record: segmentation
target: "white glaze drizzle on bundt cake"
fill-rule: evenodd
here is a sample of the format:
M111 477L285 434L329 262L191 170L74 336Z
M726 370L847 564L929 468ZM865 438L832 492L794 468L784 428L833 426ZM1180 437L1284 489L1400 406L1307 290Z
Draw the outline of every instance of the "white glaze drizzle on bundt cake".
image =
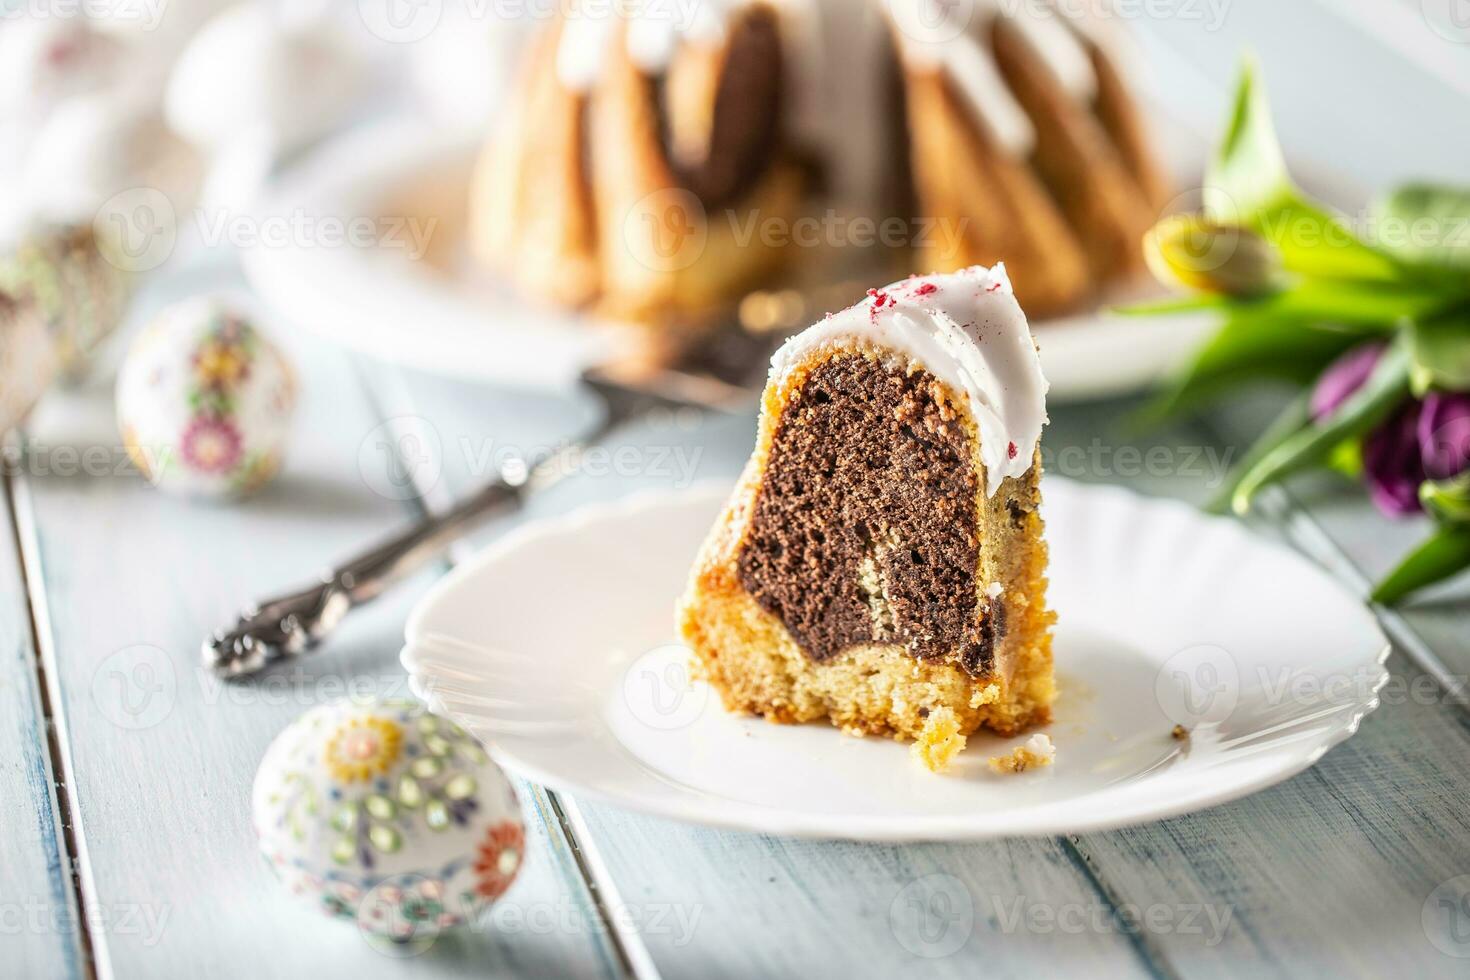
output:
M997 0L698 0L682 5L650 1L642 6L571 5L530 58L521 100L492 138L478 171L471 212L477 251L494 267L525 283L533 295L578 305L594 299L604 313L627 319L686 322L727 307L745 290L768 282L793 260L781 245L736 229L791 227L800 216L829 207L846 220L897 221L912 265L944 272L1004 260L1032 314L1060 312L1139 272L1138 243L1167 192L1126 85L1112 19L1079 11L1076 4L1005 4ZM875 251L842 234L828 244Z
M714 45L726 38L733 9L745 5L745 0L703 0L687 9L687 20L674 16L672 6L662 16L646 14L629 18L625 25L619 17L607 15L613 8L591 9L568 18L559 42L555 66L558 77L570 89L587 92L600 80L608 49L621 40L635 65L649 75L657 75L668 69L682 40Z
M726 212L788 220L796 214L805 193L806 177L786 150L783 122L784 60L780 28L774 8L762 2L700 0L691 5L650 5L647 13L622 19L617 5L571 3L528 53L519 100L512 105L481 156L471 191L471 244L485 261L520 284L532 298L576 306L595 302L605 316L633 321L692 326L727 307L732 298L770 278L780 260L779 251L742 238Z
M945 4L937 0L917 0L892 6L904 57L919 65L943 67L979 121L989 128L991 136L1008 150L1023 157L1035 148L1036 133L1025 111L1010 91L985 39L1004 12L999 0L969 0L969 4ZM1009 20L1060 90L1080 104L1090 104L1097 94L1097 81L1090 58L1071 25L1053 16L1031 16L1023 4ZM1043 5L1030 7L1031 11L1050 9Z

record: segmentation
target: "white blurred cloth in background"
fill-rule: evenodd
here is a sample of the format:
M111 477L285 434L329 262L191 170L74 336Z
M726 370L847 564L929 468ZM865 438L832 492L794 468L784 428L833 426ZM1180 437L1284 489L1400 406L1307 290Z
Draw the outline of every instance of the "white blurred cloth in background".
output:
M487 127L510 85L517 54L535 24L530 5L511 17L495 5L458 0L435 4L435 28L410 43L374 30L374 20L357 0L126 0L79 15L74 4L51 6L44 0L4 4L0 21L0 182L17 191L0 199L0 250L11 248L38 228L86 222L108 198L138 186L161 190L179 207L189 206L203 169L201 206L245 210L281 160L337 129L387 107L421 112L446 129L477 135ZM184 164L189 153L197 155L193 169Z

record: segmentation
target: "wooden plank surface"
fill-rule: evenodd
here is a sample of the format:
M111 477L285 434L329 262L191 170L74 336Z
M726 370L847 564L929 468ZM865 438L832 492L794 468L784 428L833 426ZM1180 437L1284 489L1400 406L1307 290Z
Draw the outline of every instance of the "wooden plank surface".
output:
M1161 901L1177 907L1193 902L1231 911L1232 923L1222 942L1207 948L1162 932L1147 936L1149 947L1181 974L1463 975L1464 948L1430 925L1443 884L1466 872L1470 833L1465 817L1470 791L1465 773L1468 721L1455 696L1470 671L1469 592L1463 580L1404 610L1384 614L1385 627L1403 652L1393 655L1383 705L1355 736L1307 773L1260 794L1204 813L1133 830L1084 836L1075 844L1119 901ZM1252 48L1263 62L1283 143L1309 181L1320 163L1364 189L1337 203L1350 208L1365 202L1372 189L1417 176L1463 180L1464 133L1449 138L1435 120L1464 115L1466 93L1435 76L1449 63L1470 80L1470 49L1430 30L1431 4L1324 3L1230 5L1216 31L1201 31L1177 18L1142 18L1136 28L1169 83L1159 93L1197 115L1223 114L1239 51ZM1275 530L1329 569L1360 595L1424 530L1423 522L1390 522L1373 512L1356 489L1320 478L1275 496L1265 531ZM1239 452L1280 403L1264 396L1218 408L1204 428L1174 434L1184 445L1232 445ZM1109 406L1077 424L1071 438L1123 442L1118 406ZM1202 501L1213 495L1193 473L1137 483L1145 489ZM1048 442L1066 441L1072 415L1056 411Z
M63 840L64 826L56 795L39 674L8 495L8 477L0 481L0 748L0 841L4 842L0 871L0 963L18 965L27 976L80 977L83 973L82 931ZM16 443L6 446L6 473L25 468Z
M376 447L381 429L348 358L304 335L277 331L303 376L303 395L288 465L272 486L239 507L191 502L158 492L137 476L29 476L17 482L27 566L42 590L33 595L73 807L84 897L90 911L109 916L90 932L99 976L455 976L487 970L505 976L611 977L618 968L564 838L541 797L525 800L531 841L526 870L501 912L501 927L454 932L414 961L386 957L350 924L333 923L285 893L259 858L250 826L249 795L255 766L275 733L311 706L346 694L349 679L363 693L407 694L397 659L406 612L432 574L349 620L330 647L291 671L224 688L198 668L199 641L246 602L299 581L406 520L410 512L382 481L389 461ZM29 429L33 447L116 447L109 379L84 390L49 397Z
M1147 942L1178 974L1193 976L1464 976L1464 962L1434 943L1436 938L1461 955L1470 950L1445 927L1432 936L1423 923L1438 890L1464 871L1470 848L1470 781L1463 770L1470 740L1462 717L1430 696L1428 704L1397 698L1366 719L1360 732L1301 776L1246 799L1191 816L1130 830L1083 836L1075 845L1120 902L1213 908L1230 923L1214 946L1166 932L1148 934ZM1391 663L1396 688L1421 690L1421 672L1397 656Z
M1181 975L1224 976L1245 972L1287 976L1463 975L1463 962L1445 954L1424 927L1425 907L1444 883L1465 872L1470 848L1470 776L1463 763L1470 751L1470 727L1463 711L1434 680L1401 654L1393 655L1382 706L1364 722L1362 730L1307 772L1259 794L1190 816L1114 833L1082 835L1074 844L1118 904L1211 909L1230 923L1214 944L1162 929L1142 937L1152 953ZM1052 410L1051 446L1082 442L1113 451L1128 445L1144 456L1157 448L1181 463L1176 473L1160 471L1127 481L1145 490L1203 501L1214 494L1220 473L1183 465L1202 447L1219 446L1219 457L1239 454L1266 411L1215 414L1210 428L1186 425L1138 434L1128 429L1129 402L1078 410ZM1322 539L1302 529L1318 527L1294 499L1284 498L1256 528L1297 546L1355 588L1353 561L1379 561L1393 545L1380 534L1385 523L1358 495L1353 497L1354 556L1333 552ZM1470 640L1462 630L1458 639L1436 636L1434 649L1464 652ZM1110 473L1068 473L1076 478L1118 482L1116 467ZM1462 624L1470 618L1470 604L1461 603L1453 615ZM1377 556L1361 550L1367 541L1377 541Z

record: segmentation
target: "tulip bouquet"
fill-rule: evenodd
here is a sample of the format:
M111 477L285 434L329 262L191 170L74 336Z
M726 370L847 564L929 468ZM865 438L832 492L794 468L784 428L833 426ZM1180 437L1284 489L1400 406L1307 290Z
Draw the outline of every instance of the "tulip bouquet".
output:
M1233 476L1221 504L1243 514L1263 488L1309 468L1333 467L1363 479L1376 506L1391 517L1426 512L1434 521L1433 533L1375 588L1373 599L1389 603L1470 567L1470 190L1411 184L1390 193L1374 206L1360 231L1295 188L1286 171L1256 69L1246 64L1224 139L1205 176L1202 213L1167 216L1145 237L1145 251L1155 276L1189 290L1185 296L1123 310L1136 316L1190 310L1214 313L1222 324L1159 397L1152 409L1161 415L1191 408L1240 382L1273 377L1298 384L1302 393L1249 451Z

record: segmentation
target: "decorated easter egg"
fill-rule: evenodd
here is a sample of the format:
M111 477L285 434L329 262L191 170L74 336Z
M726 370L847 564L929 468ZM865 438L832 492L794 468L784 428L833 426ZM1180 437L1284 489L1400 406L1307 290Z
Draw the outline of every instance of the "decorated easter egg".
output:
M22 422L57 372L58 359L54 340L43 316L35 304L0 291L0 436Z
M116 393L117 415L123 442L133 462L151 482L163 489L196 496L229 497L249 493L266 483L279 468L288 436L295 399L294 375L285 357L246 317L220 298L200 297L171 306L160 313L129 349L119 372Z
M256 774L252 800L253 823L265 860L287 888L334 917L354 919L365 932L400 942L420 941L478 917L511 886L521 866L525 847L524 825L512 786L473 738L455 724L412 701L347 699L314 708L284 730L269 747Z
M27 298L43 321L53 339L62 376L74 380L83 375L95 350L120 324L134 291L135 276L108 260L91 224L35 231L17 247L0 257L0 289L14 296Z

